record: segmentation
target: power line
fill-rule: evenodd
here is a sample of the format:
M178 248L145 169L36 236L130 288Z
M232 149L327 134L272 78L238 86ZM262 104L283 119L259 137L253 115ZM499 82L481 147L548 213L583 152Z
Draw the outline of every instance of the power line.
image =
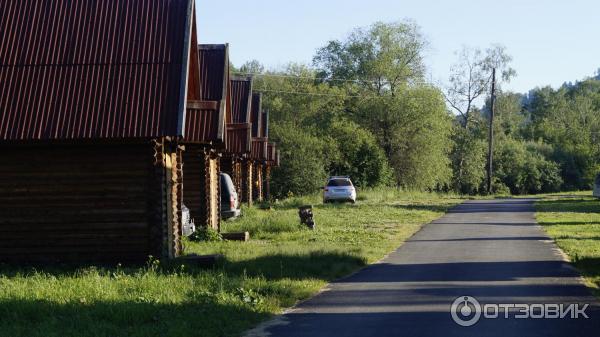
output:
M376 83L380 82L378 80L356 79L327 78L321 78L317 77L289 75L277 74L258 73L236 72L232 72L235 74L240 75L262 77L289 78L294 79L305 79L312 80L333 81L340 82L361 83L367 82ZM429 82L423 81L410 81L409 84L419 84L424 85L435 86L434 84Z
M259 92L275 93L294 94L300 95L321 96L337 97L352 98L375 98L379 96L359 95L348 95L336 94L314 93L309 92L291 91L280 90L260 89L256 89L258 90L253 90Z
M369 95L347 95L337 94L317 93L297 91L276 90L268 89L255 89L254 92L269 93L274 93L289 94L311 96L326 97L349 98L375 99L380 98L386 97L387 96ZM429 100L422 97L412 97L409 99L414 99L418 101L427 101Z

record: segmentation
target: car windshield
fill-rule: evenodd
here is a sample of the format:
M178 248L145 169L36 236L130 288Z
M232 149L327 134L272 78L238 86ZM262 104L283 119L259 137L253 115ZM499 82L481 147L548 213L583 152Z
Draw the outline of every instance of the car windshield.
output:
M341 186L352 186L352 184L350 180L346 179L332 179L328 182L327 186L334 186L332 187Z

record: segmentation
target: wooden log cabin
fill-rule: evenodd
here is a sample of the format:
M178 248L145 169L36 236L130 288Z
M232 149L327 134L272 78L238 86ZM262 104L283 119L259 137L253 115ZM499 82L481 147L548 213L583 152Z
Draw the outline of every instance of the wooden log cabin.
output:
M180 141L186 134L186 113L195 106L188 106L188 97L194 99L194 90L187 89L199 84L197 65L194 0L118 0L94 2L82 0L56 0L48 2L34 0L4 1L0 11L0 148L3 156L0 178L0 262L19 263L76 262L135 262L147 260L148 256L171 258L181 254L182 157L184 149Z
M221 160L221 167L222 171L230 175L235 186L239 197L244 202L248 202L248 187L252 185L248 181L248 172L245 163L249 157L251 152L251 130L250 115L252 103L252 77L247 77L233 76L230 81L231 89L230 93L231 109L231 120L227 122L227 140L226 150Z
M250 198L249 205L254 201L262 202L264 197L263 192L264 180L263 178L265 163L267 159L268 132L268 114L262 112L262 93L253 93L251 112L252 134L252 146L250 158L246 162L246 166L249 173L251 184L251 189L248 193Z
M200 83L193 87L195 91L188 104L186 119L186 134L182 143L186 146L183 155L183 200L197 226L220 230L220 158L226 147L226 121L231 115L231 108L229 102L229 59L228 44L202 44L197 47Z
M280 166L280 155L275 143L273 142L268 142L267 149L267 159L264 166L263 187L263 196L265 200L270 201L271 199L271 180L272 168Z

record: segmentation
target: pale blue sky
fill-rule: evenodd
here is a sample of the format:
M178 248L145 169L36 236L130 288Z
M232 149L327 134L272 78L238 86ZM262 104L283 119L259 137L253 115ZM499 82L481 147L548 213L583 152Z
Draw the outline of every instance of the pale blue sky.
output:
M511 0L483 1L467 0L444 1L428 0L395 1L389 0L301 0L293 1L271 0L197 0L199 43L230 43L230 58L237 67L247 60L256 59L270 68L277 68L291 61L305 63L310 63L317 48L332 39L341 39L355 27L367 26L376 21L395 21L407 18L414 19L421 27L430 44L426 59L430 79L436 82L447 80L450 65L455 62L454 52L464 45L484 48L493 43L504 44L514 59L513 66L517 71L517 77L504 88L524 92L537 86L551 85L556 87L567 81L573 81L592 75L600 66L600 1L586 0L571 0L567 1Z

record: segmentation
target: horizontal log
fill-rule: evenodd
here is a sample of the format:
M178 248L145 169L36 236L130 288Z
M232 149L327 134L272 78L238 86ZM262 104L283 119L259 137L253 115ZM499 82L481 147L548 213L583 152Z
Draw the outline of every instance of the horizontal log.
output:
M4 240L0 239L0 245L4 248L11 248L22 247L33 248L37 247L50 248L54 248L66 246L71 247L74 249L79 249L79 247L95 247L105 249L109 249L113 247L127 246L128 247L148 247L149 243L149 239L146 237L135 238L137 237L126 238L122 237L118 238L105 238L101 237L95 238L54 238L51 240L45 238L35 237L28 238L15 238L12 240Z
M250 236L249 232L232 232L230 233L221 233L221 235L224 240L235 241L245 241L243 242L249 241L250 237Z
M14 225L0 225L0 235L4 236L9 235L6 233L15 233L16 236L19 233L32 233L30 232L41 233L38 235L45 235L52 234L61 235L64 233L81 232L93 234L97 233L99 234L109 232L124 232L129 233L139 231L146 231L149 227L148 223L144 222L92 222L73 224L62 221L55 223L20 223L18 226ZM85 228L81 229L83 225Z
M98 247L86 246L65 246L54 247L50 246L44 247L8 247L0 246L0 260L5 256L33 256L43 254L52 254L56 256L65 255L72 255L76 256L79 254L93 253L110 255L111 254L122 256L125 254L143 254L147 256L148 249L148 245L131 245L109 246Z

